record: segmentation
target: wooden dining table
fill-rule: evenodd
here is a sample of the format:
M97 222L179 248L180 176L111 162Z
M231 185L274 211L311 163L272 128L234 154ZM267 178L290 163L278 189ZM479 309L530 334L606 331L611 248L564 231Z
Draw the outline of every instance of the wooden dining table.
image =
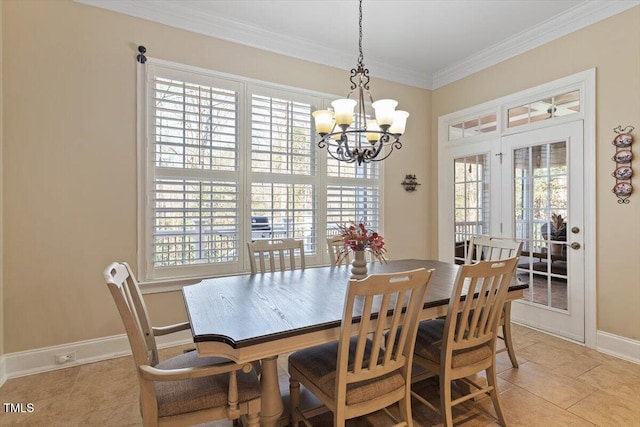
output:
M277 355L337 340L343 314L343 308L350 274L350 265L331 267L320 267L269 273L250 274L212 278L183 288L183 294L194 340L199 356L216 356L228 358L239 363L261 360L262 368L260 379L262 395L261 426L277 426L283 413L283 403L278 382ZM367 264L369 274L399 272L420 268L435 269L420 316L421 321L446 315L450 296L459 265L432 260L406 259ZM523 290L527 286L513 283L509 290L507 300L513 300L522 297Z

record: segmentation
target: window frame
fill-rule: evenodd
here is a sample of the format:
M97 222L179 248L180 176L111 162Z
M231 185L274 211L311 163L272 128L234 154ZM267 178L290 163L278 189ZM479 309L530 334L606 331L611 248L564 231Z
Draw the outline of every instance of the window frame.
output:
M251 100L253 95L274 97L296 102L309 103L312 111L326 107L337 96L248 78L148 57L146 64L138 64L137 101L137 152L138 156L137 239L137 251L138 275L142 284L158 291L166 291L170 285L179 286L207 277L247 273L250 267L245 244L251 237L251 221L252 209L250 196L252 183L280 183L313 184L314 190L315 253L306 254L306 264L310 266L330 264L324 236L331 234L327 228L327 185L338 184L378 187L377 229L382 233L383 221L384 176L382 162L377 164L378 171L375 178L360 178L327 176L328 154L317 147L317 136L311 120L311 149L317 151L311 175L284 174L255 172L251 170L252 139ZM222 175L238 178L238 262L193 264L174 267L155 267L153 260L153 204L155 167L153 131L154 93L153 82L155 77L175 78L182 81L210 86L217 81L221 88L237 87L237 170L233 172L213 172L213 178Z

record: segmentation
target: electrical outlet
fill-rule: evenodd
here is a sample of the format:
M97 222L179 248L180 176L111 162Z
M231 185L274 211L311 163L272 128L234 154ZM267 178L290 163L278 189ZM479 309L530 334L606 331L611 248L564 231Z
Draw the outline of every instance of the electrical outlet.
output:
M55 362L58 364L64 364L68 363L73 362L76 360L76 354L75 350L70 352L58 354L55 357Z

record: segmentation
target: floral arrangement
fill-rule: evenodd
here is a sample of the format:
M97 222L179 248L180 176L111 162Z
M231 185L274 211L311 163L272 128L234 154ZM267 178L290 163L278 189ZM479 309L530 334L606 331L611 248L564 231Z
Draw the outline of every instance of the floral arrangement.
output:
M386 251L383 237L376 232L367 228L363 221L357 224L355 222L348 225L343 224L338 226L340 234L344 241L344 245L337 257L339 263L348 255L349 251L370 251L380 262L386 262L384 255Z

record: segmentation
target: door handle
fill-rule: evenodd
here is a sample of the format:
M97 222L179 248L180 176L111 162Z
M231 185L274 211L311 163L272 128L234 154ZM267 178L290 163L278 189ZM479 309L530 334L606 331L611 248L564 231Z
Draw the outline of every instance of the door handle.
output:
M572 249L577 250L581 248L581 245L577 242L572 242L570 245L570 246Z

